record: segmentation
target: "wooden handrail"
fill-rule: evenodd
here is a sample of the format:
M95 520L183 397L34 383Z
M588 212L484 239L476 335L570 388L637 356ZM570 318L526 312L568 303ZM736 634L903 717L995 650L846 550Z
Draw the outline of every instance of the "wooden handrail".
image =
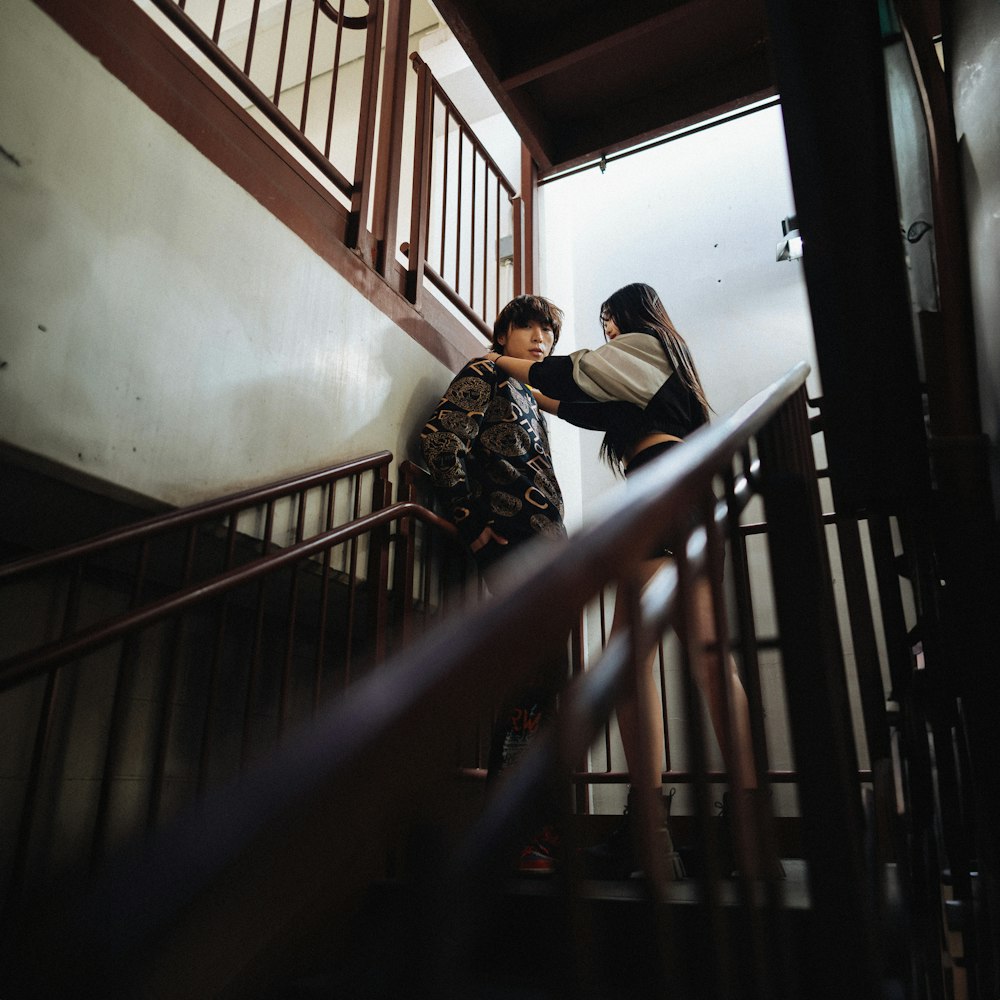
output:
M289 722L351 682L352 665L363 671L384 661L388 645L398 646L414 628L415 613L425 622L438 613L434 586L420 606L413 603L413 575L426 572L414 559L413 524L422 523L444 538L455 538L454 527L414 501L384 512L392 497L388 474L392 453L383 451L153 517L57 551L9 564L1 582L17 596L23 586L52 593L48 616L60 619L58 633L42 634L32 642L18 631L8 636L0 666L0 692L19 705L19 690L45 679L43 699L28 711L36 721L33 747L23 746L24 789L14 850L4 878L3 915L16 912L18 901L47 877L48 861L35 871L30 866L31 841L46 821L41 806L49 795L62 802L59 776L46 772L62 734L76 730L72 715L59 721L60 692L90 684L102 665L117 662L114 695L103 729L99 716L104 706L92 705L84 725L93 727L106 761L95 786L99 800L92 832L73 831L69 865L97 862L116 835L107 834L117 761L128 759L142 774L145 808L129 812L129 838L157 828L170 805L164 805L170 734L181 711L192 711L174 693L185 668L209 689L194 711L201 717L196 769L184 771L197 799L214 785L233 763L215 753L220 737L212 728L223 694L216 688L228 654L245 662L244 688L227 691L242 731L238 754L240 768L259 750L251 734L259 731L266 745L276 735L253 719L254 692L263 677L276 684L277 741ZM157 677L161 696L149 734L155 745L130 758L122 742L134 708L123 693L140 662ZM276 504L290 502L288 528L291 544L272 543ZM235 615L244 614L254 630L242 652L230 627ZM305 650L313 676L303 684L293 672L297 647ZM281 650L272 666L264 660L267 640ZM201 648L183 649L184 636L202 635ZM240 533L237 519L253 515L249 536ZM392 590L388 574L392 551L398 563ZM274 612L284 617L272 627L263 623ZM366 567L359 566L359 546L367 549ZM165 626L162 643L155 635L157 625ZM29 614L25 633L38 626Z
M235 511L307 490L331 481L389 465L393 457L390 451L380 451L368 455L236 492L147 518L62 547L0 565L0 582L65 562L89 556L106 549L139 541L172 530L215 519Z
M229 592L246 583L266 577L283 568L367 533L376 528L406 517L413 517L453 536L457 534L454 525L420 505L401 501L303 541L264 555L255 560L120 615L66 638L60 639L0 661L0 692L91 652L121 637Z

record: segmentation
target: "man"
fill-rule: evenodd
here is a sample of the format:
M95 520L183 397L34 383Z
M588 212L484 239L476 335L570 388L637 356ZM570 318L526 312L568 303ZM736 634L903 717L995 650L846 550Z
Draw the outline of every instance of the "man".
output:
M474 358L456 375L421 434L422 451L438 493L465 544L486 573L504 555L530 539L540 536L565 538L562 496L552 467L546 425L530 389L516 379L505 376L492 362ZM523 360L537 361L547 357L558 340L563 312L545 299L522 294L506 305L498 316L493 329L493 351Z
M493 362L474 358L457 374L421 433L422 452L437 492L463 543L469 548L488 583L498 561L536 537L564 540L563 501L551 460L546 425L531 390L517 379L504 375ZM500 312L493 327L492 349L497 353L528 361L540 361L549 355L559 338L563 311L544 298L524 294L510 301ZM491 747L488 782L517 759L541 723L553 710L557 678L543 678L503 711ZM518 870L531 873L551 873L558 839L549 827L521 853Z

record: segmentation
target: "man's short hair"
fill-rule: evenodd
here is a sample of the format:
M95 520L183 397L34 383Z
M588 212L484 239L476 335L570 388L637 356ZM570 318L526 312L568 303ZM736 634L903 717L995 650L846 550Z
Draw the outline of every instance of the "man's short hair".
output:
M506 336L512 327L527 326L534 320L553 330L553 347L558 341L563 319L563 311L557 306L543 297L531 295L521 295L508 302L499 313L493 326L492 349L498 353L502 353L503 349L499 342L500 338Z

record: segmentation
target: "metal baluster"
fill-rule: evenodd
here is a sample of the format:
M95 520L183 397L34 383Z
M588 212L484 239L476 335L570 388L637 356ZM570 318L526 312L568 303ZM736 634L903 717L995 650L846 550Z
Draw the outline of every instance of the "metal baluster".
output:
M443 148L442 154L441 211L440 258L439 274L444 277L446 270L447 223L447 212L449 185L448 181L450 160L449 155L449 150L451 134L450 121L450 110L448 105L441 102L444 111ZM435 84L435 97L437 96Z
M469 291L468 304L474 311L475 307L475 273L476 239L477 187L477 164L478 158L476 149L474 144L470 143L471 151L470 179L469 238Z
M155 829L159 819L166 772L166 767L177 688L184 631L184 616L180 615L168 639L169 653L167 658L168 662L160 692L161 701L150 791L147 807L147 830ZM197 545L197 525L192 525L188 528L181 586L185 587L191 582Z
M456 293L460 295L461 252L462 240L463 203L464 157L464 139L465 131L463 125L459 123L457 131L457 161L456 172L457 176L455 238L454 236L455 270L454 289Z
M246 76L250 76L251 65L255 42L259 16L260 0L253 0L253 5L251 15L247 41L243 71Z
M319 0L314 0L310 28L309 41L307 50L306 69L303 84L303 93L299 127L302 134L307 134L307 128L308 110L314 64L319 14L320 7ZM328 147L324 152L326 156L330 156Z
M292 4L292 0L286 0L283 22L281 41L279 47L278 62L272 100L275 106L279 108L285 56L287 49Z
M221 31L225 7L225 0L219 0L216 13L212 34L212 39L214 43L218 44L221 35Z
M317 710L321 701L329 605L331 565L331 547L327 546L324 550L322 558L322 571L317 646L314 670L313 701L313 712ZM331 483L327 489L326 507L324 521L324 530L329 531L333 524L335 505L335 489Z
M324 150L325 155L329 157L332 145L332 136L341 61L345 0L341 0L335 38L333 61L331 76L330 94Z
M344 687L349 686L351 679L351 670L353 659L353 647L356 616L357 586L358 538L352 538L348 544L349 557L348 562L348 601L347 622L345 640L345 662ZM352 486L354 499L352 511L352 517L357 518L360 512L360 500L361 492L360 475L352 478Z

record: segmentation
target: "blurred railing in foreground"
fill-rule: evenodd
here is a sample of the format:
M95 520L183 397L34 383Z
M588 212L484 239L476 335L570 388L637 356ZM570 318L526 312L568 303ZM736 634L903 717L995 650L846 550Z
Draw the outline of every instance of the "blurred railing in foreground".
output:
M288 931L308 937L320 915L352 909L371 875L359 860L385 848L384 834L418 820L454 753L454 721L484 708L527 681L538 664L563 649L583 610L610 583L629 601L630 626L562 692L559 716L456 844L436 861L426 939L421 988L461 996L473 977L468 938L507 868L510 852L544 819L568 818L574 771L602 730L634 668L659 641L665 626L685 623L683 690L689 707L697 703L689 662L705 639L690 611L692 588L710 582L720 637L726 637L719 565L746 502L759 491L765 505L784 683L797 765L803 857L808 869L809 908L822 934L808 937L808 973L798 944L785 933L781 885L771 880L739 890L737 912L724 922L718 875L708 864L697 897L715 958L711 968L692 969L670 933L654 936L662 982L681 996L731 996L792 997L821 982L824 996L877 995L890 969L882 949L881 862L866 849L855 743L847 710L846 680L806 412L803 365L730 416L700 431L631 481L628 506L617 503L556 556L536 551L523 566L519 585L449 617L318 713L310 725L195 811L186 811L142 852L108 868L84 897L55 915L55 936L44 920L31 926L58 975L97 974L126 990L183 996L182 980L197 982L204 996L231 995L249 975L286 975ZM711 840L705 730L690 716L684 748L694 763L695 824ZM558 968L586 970L592 943L572 919L553 936L576 957ZM646 552L670 537L677 555L639 594L636 584ZM659 881L656 856L645 855L656 921L670 922L671 885ZM749 826L751 851L766 853L773 830L766 810ZM243 947L205 951L204 927L222 927ZM754 678L746 675L757 745L763 730ZM570 863L563 888L572 899L587 891ZM712 643L720 670L728 644ZM766 756L757 761L761 785L767 783ZM167 947L170 961L149 961Z

